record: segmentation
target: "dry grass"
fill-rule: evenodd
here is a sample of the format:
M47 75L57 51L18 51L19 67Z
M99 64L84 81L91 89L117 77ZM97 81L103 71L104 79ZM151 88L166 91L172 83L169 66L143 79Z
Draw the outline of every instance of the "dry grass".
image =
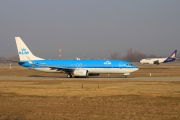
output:
M45 120L56 119L69 120L73 119L82 120L93 120L112 119L116 120L123 119L140 119L145 120L150 119L157 120L162 119L173 120L180 119L180 81L170 81L148 81L144 80L139 81L127 80L116 80L109 78L110 79L100 80L94 78L94 80L86 78L79 79L75 80L70 80L66 79L64 74L58 74L44 73L36 71L26 69L21 67L15 66L10 70L8 66L1 66L0 72L0 76L8 76L6 75L15 76L63 76L55 80L50 78L46 80L41 79L27 80L0 80L0 119L7 120L15 119L16 120L32 119L37 120L41 119ZM179 66L169 65L157 66L140 66L140 71L133 73L131 77L136 77L141 76L148 77L150 71L154 76L161 77L169 77L167 76L179 77L180 75L179 71L180 67ZM122 75L109 75L112 77L119 77ZM102 76L106 77L106 75L102 75Z

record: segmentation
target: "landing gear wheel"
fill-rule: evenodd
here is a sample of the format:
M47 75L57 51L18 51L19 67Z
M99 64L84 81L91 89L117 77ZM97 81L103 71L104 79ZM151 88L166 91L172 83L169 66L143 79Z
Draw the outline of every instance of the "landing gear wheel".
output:
M72 75L71 74L67 74L67 78L72 78Z
M128 77L124 75L124 78Z

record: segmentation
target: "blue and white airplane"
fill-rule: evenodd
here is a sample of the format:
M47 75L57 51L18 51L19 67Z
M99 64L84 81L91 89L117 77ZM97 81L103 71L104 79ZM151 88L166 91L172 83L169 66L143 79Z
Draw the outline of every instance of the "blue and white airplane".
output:
M159 65L160 63L164 63L171 62L177 59L176 57L177 51L176 49L169 57L163 58L148 58L140 60L140 63L143 64L154 64Z
M129 62L121 60L47 60L34 56L27 46L25 44L20 37L15 37L15 39L17 47L20 60L18 63L21 66L36 70L42 71L45 72L58 72L65 73L67 74L67 78L76 77L80 77L97 76L100 74L105 74L103 73L110 74L112 73L123 74L125 78L128 74L129 76L131 72L134 72L138 70L138 67Z

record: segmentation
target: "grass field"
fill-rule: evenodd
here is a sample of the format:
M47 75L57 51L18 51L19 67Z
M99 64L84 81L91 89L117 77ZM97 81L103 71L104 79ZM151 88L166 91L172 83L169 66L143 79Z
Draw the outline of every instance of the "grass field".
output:
M27 69L17 66L12 66L11 70L8 66L0 66L0 76L29 76L27 77L36 76L47 76L50 78L46 79L33 77L32 81L25 79L21 80L14 78L14 80L8 80L0 79L0 119L5 120L40 120L38 119L47 120L55 119L60 120L103 120L101 119L110 120L130 119L153 120L180 120L180 81L174 81L173 78L180 78L180 66L177 64L164 64L159 66L151 65L139 66L140 70L132 74L129 78L149 77L150 72L153 77L172 77L172 80L168 81L147 81L146 79L142 80L129 80L121 79L122 75L114 74L108 76L105 74L100 76L101 80L100 81L99 77L91 78L67 79L65 74L45 73ZM51 79L49 76L56 76ZM112 78L120 78L119 80Z

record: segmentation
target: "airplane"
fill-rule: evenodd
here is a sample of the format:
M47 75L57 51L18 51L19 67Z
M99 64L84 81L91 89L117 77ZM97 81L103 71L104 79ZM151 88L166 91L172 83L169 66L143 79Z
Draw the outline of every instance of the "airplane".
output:
M138 69L138 67L134 65L130 62L125 61L121 60L80 60L82 59L74 60L48 60L38 57L35 56L26 45L20 37L15 37L15 39L19 56L20 60L18 63L19 65L27 68L45 72L58 72L67 74L67 78L71 78L74 76L75 78L79 77L98 76L103 73L104 74L108 74L112 73L123 74L124 76L125 77L131 73L137 71Z
M177 50L175 50L169 57L163 58L148 58L140 60L140 63L143 64L154 64L159 65L160 63L164 63L171 62L177 59L176 56Z

